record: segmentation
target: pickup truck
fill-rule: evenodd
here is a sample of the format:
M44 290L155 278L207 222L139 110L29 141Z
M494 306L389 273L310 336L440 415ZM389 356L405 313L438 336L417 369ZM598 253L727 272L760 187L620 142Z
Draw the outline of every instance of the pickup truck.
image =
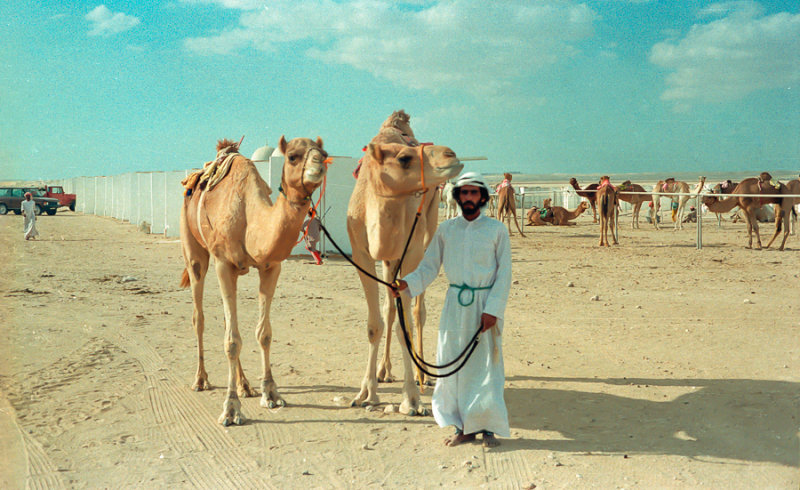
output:
M76 194L69 194L65 193L62 186L48 186L45 188L40 188L40 197L47 197L57 199L60 207L68 207L71 211L75 211L76 201Z
M38 216L43 212L49 215L55 215L59 206L59 202L57 199L42 197L43 191L31 188L15 187L0 187L0 215L5 215L8 211L12 211L16 214L21 214L21 203L24 199L24 194L31 191L32 198L35 202L35 212Z

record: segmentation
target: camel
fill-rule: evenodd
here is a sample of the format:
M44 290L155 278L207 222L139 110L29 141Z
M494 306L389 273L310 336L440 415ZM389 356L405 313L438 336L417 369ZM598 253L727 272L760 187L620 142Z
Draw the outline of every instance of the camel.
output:
M509 173L504 173L505 180L499 186L497 190L497 219L501 221L506 221L508 227L509 235L511 235L510 221L513 220L521 237L525 236L520 228L516 213L516 203L515 192L510 182L513 176Z
M486 213L487 215L492 217L496 215L497 199L497 195L495 194L490 194L488 203L487 204L486 209Z
M790 233L793 235L796 233L797 215L797 211L796 207L800 202L800 198L792 198L792 203L791 216L792 224ZM785 184L787 188L788 193L795 195L800 195L800 179L793 179Z
M576 219L589 208L589 204L587 201L581 201L576 209L572 211L567 210L566 208L559 206L552 206L553 219L552 224L558 226L575 225L576 223L570 221Z
M543 202L542 207L532 206L528 211L526 215L527 221L527 225L532 226L542 226L553 223L554 218L550 198L546 198Z
M206 165L205 170L189 176L183 183L187 189L181 211L180 234L185 266L181 281L181 287L190 286L193 300L192 322L197 338L198 367L193 389L200 392L210 387L204 364L203 334L204 330L203 295L204 281L212 255L222 296L225 320L224 350L228 360L228 383L219 423L225 426L242 424L244 420L239 397L256 396L245 376L239 358L242 346L237 317L237 279L254 267L259 272L259 318L256 328L256 336L262 351L261 407L285 406L272 375L270 361L270 348L272 333L269 312L283 261L290 255L310 206L312 193L322 184L326 171L326 153L321 139L295 138L288 142L282 135L278 145L285 157L279 194L273 204L269 196L271 191L251 161L238 153L238 144L229 140L218 141L218 159Z
M458 175L463 168L452 149L444 146L431 145L411 147L401 143L370 143L348 207L347 227L352 249L352 259L372 275L376 272L375 261L383 261L382 277L387 281L392 280L397 269L421 199L425 205L411 239L398 277L413 271L421 261L426 246L432 238L438 223L438 206L437 185ZM389 326L382 370L385 366L385 380L391 381L389 358L390 333L396 311L392 298L386 294L382 318L379 303L379 284L359 272L368 307L367 336L370 343L368 361L360 391L352 401L351 406L374 406L379 403L377 354L384 327ZM403 399L399 411L408 415L422 415L427 413L420 402L420 390L415 383L411 358L404 343L400 341L404 367ZM417 324L416 345L421 356L421 328L425 320L424 305L418 300L414 313L413 323ZM408 297L403 297L404 309L408 310ZM401 336L400 325L396 324L397 334ZM425 380L418 378L423 387Z
M598 222L597 216L596 203L596 191L600 184L589 184L586 188L582 189L579 185L575 177L570 179L569 183L575 190L578 195L587 199L590 204L592 208L593 214L593 224Z
M458 206L456 201L452 194L452 192L454 185L448 181L444 186L441 192L441 198L445 204L445 218L448 219L456 217L458 214Z
M668 178L657 183L653 188L653 192L664 193L690 193L689 185L685 182L677 181L673 178ZM686 204L690 198L688 195L672 196L673 209L672 212L672 219L675 223L674 228L676 230L682 229L683 218ZM659 229L657 217L660 207L661 195L653 194L652 199L654 206L651 210L652 222L655 228ZM677 207L675 207L675 201L677 201Z
M738 205L744 212L748 230L748 249L753 249L753 233L756 238L756 249L762 249L762 245L759 230L758 222L755 216L756 210L766 204L773 204L775 209L775 231L766 248L769 248L780 232L784 220L788 221L788 216L793 202L793 198L781 198L780 194L791 194L789 188L780 182L774 183L770 174L763 171L758 178L748 178L743 180L738 184L727 198L706 196L703 201L710 211L718 213L728 212ZM766 194L773 195L776 197L740 197L736 194ZM788 237L788 226L786 227L779 250L784 250L785 243Z
M596 194L598 207L600 212L600 224L601 232L599 246L609 246L608 231L610 228L614 246L618 244L617 238L615 234L617 215L618 198L616 189L610 183L610 177L604 176L601 180Z
M733 190L738 184L738 182L733 182L729 179L715 185L711 190L712 193L717 194L730 194ZM717 217L718 227L721 226L722 218L722 213L715 213Z
M639 219L640 209L643 203L653 200L652 195L646 194L628 194L625 192L646 192L644 188L641 185L633 183L629 180L627 180L618 186L618 200L630 203L633 207L632 212L632 219L631 228L634 229L639 228Z

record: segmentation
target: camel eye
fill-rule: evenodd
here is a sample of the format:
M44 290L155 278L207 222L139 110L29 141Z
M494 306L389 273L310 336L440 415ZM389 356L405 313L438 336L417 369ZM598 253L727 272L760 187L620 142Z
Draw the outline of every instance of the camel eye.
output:
M399 161L402 167L406 169L409 168L412 160L412 156L405 155L403 156L398 157L398 161Z

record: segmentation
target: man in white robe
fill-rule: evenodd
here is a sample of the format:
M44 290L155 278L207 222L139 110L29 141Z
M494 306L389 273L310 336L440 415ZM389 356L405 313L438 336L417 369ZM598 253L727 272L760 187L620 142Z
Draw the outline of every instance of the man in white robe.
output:
M24 236L26 240L35 239L39 234L36 228L35 202L32 199L32 194L28 191L24 197L26 199L21 202L21 209L24 219Z
M477 173L467 173L458 179L452 193L462 211L461 215L441 223L418 268L397 283L395 295L405 289L413 297L423 292L437 276L442 264L449 283L439 327L437 357L439 363L449 362L461 353L479 328L483 330L474 353L460 371L446 378L438 378L432 400L433 414L440 427L455 426L456 433L444 441L450 446L474 440L477 433L483 433L483 446L492 447L499 444L495 435L510 437L507 411L503 396L504 386L504 369L501 339L504 313L511 283L511 260L509 236L506 227L499 221L482 214L481 209L489 200L488 188Z

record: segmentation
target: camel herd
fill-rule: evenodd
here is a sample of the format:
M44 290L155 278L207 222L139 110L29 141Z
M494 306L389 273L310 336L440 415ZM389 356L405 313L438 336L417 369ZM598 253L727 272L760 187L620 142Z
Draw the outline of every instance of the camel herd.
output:
M322 186L330 160L320 139L296 138L288 141L282 136L277 146L285 158L277 196L273 203L270 190L251 161L239 153L239 143L226 139L218 142L216 158L185 179L180 222L181 243L185 265L180 286L190 287L193 303L192 323L197 339L197 369L192 387L196 392L211 388L204 363L204 326L203 300L204 282L212 257L222 297L225 323L224 348L228 363L227 388L219 423L225 426L244 423L240 397L258 396L246 377L239 359L242 343L237 316L237 279L254 267L259 275L257 338L262 352L261 406L270 408L286 406L271 371L270 350L273 335L269 312L283 261L289 256L312 205L312 194ZM376 406L379 402L378 381L393 381L389 354L392 325L401 334L395 306L386 293L381 308L379 284L369 276L377 276L376 262L382 262L382 280L387 283L416 269L438 226L440 199L445 201L447 218L458 214L450 192L438 190L464 169L451 147L419 143L409 124L409 116L401 109L389 116L366 148L356 174L356 183L348 205L347 226L354 261L362 270L358 272L368 307L367 328L369 355L361 386L351 406ZM644 202L653 201L652 220L655 227L661 193L681 193L673 198L673 217L676 229L680 228L689 190L688 184L669 179L657 183L651 196L639 185L625 182L615 187L607 177L582 189L574 177L569 183L584 200L574 211L548 203L527 212L528 225L575 225L574 220L591 207L594 221L601 224L600 246L618 243L614 232L620 200L631 203L635 212L632 227L638 227L639 210ZM712 212L723 213L737 206L744 210L752 248L755 233L757 249L762 247L754 212L768 202L776 207L776 230L767 247L773 243L797 198L780 196L800 193L800 180L776 184L766 172L759 177L719 186L702 201ZM403 365L402 401L398 411L407 415L428 414L419 397L428 380L414 370L408 347L401 342ZM488 209L507 224L510 235L512 219L522 237L511 173L506 175ZM424 296L417 297L411 318L405 319L418 356L422 357L422 331L426 318ZM379 344L385 330L387 335L383 357L378 361ZM404 310L410 311L409 298L402 298ZM697 193L704 189L704 178L695 189ZM767 198L753 197L749 194L769 194ZM788 229L779 248L784 248Z

